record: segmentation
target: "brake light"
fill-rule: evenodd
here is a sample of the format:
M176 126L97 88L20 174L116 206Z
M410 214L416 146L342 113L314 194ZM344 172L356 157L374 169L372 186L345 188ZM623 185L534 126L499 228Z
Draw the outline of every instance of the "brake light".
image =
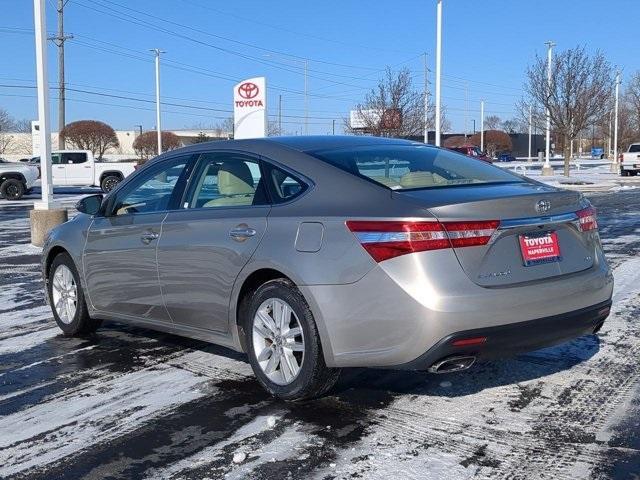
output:
M580 231L585 232L597 230L598 226L596 216L596 209L591 206L576 212L578 218Z
M618 157L619 162L622 162L624 158L624 156L621 152Z
M378 262L406 254L424 251L472 246L486 245L499 225L499 221L446 222L426 221L346 221L347 226L356 236L366 251Z

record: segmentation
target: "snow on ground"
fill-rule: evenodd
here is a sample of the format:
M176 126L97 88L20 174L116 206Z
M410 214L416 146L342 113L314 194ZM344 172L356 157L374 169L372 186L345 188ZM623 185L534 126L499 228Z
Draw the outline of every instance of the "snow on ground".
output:
M640 384L640 323L640 256L639 191L592 195L591 199L598 209L604 248L613 265L616 282L613 311L599 336L585 336L568 343L506 360L479 364L468 371L441 376L420 372L396 372L385 370L346 370L336 389L327 397L297 405L273 400L257 384L243 356L220 347L114 323L105 324L95 335L72 339L61 336L43 300L37 249L28 245L27 209L0 207L0 478L160 478L168 480L218 478L341 478L402 479L519 478L626 478L630 472L617 459L640 458L634 443L624 443L618 431L627 420Z

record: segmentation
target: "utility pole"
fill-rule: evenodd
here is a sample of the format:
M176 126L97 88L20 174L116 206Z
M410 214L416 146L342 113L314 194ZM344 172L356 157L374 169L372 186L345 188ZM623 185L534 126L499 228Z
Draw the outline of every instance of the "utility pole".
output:
M58 48L58 95L59 99L58 104L58 149L65 149L65 140L62 131L66 125L65 112L65 70L64 47L66 40L73 38L73 35L64 35L64 8L69 0L57 0L57 36L48 37Z
M619 111L618 107L619 103L619 86L621 82L620 79L620 73L617 71L615 81L615 92L614 115L614 128L613 151L613 160L611 166L611 171L617 173L618 171L618 115Z
M547 105L546 112L546 148L545 163L542 169L542 176L551 176L555 174L550 164L550 129L551 127L550 112ZM551 88L551 74L552 70L551 66L552 58L552 50L556 43L550 41L545 42L548 48L547 71L547 92L549 95Z
M138 127L139 133L139 135L142 135L143 131L143 125L139 124L138 125L134 125L134 127Z
M481 144L480 148L483 153L484 151L484 100L482 100L481 103L481 124L480 128L481 132Z
M528 139L528 155L527 159L530 163L532 160L532 105L529 105L529 115L528 120L529 118Z
M282 96L280 93L278 100L278 133L279 135L283 135L282 130Z
M335 119L333 119L332 122L332 135L335 135Z
M428 134L429 128L428 124L429 122L429 102L428 79L427 54L426 51L423 55L424 71L424 138L423 140L425 144L428 144Z
M437 0L437 14L436 37L436 72L435 95L436 96L435 103L435 146L441 146L441 64L442 36L442 0Z
M155 53L155 70L156 92L156 120L157 140L158 156L162 153L161 125L160 100L160 54L166 52L156 48L149 50Z

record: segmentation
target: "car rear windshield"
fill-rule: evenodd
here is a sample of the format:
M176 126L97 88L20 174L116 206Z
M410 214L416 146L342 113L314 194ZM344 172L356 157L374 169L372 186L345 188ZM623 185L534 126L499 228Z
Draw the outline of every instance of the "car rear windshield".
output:
M524 182L521 178L491 164L448 150L422 145L386 145L384 146L365 146L310 152L315 157L350 173L369 179L394 190L420 189L492 183L503 183Z
M632 144L631 146L630 144L629 151L631 153L635 153L640 152L640 144Z

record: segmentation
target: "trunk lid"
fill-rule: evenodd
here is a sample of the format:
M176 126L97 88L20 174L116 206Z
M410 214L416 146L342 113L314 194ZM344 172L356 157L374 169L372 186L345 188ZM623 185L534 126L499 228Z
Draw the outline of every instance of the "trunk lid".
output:
M499 220L501 224L487 245L468 247L454 248L458 261L465 272L474 283L486 287L498 287L562 276L588 269L593 266L598 237L596 233L581 232L577 225L577 217L575 213L588 205L579 193L560 189L540 184L526 182L519 183L479 185L397 192L395 194L424 206L441 221ZM540 238L554 231L560 253L559 260L525 265L520 237Z

